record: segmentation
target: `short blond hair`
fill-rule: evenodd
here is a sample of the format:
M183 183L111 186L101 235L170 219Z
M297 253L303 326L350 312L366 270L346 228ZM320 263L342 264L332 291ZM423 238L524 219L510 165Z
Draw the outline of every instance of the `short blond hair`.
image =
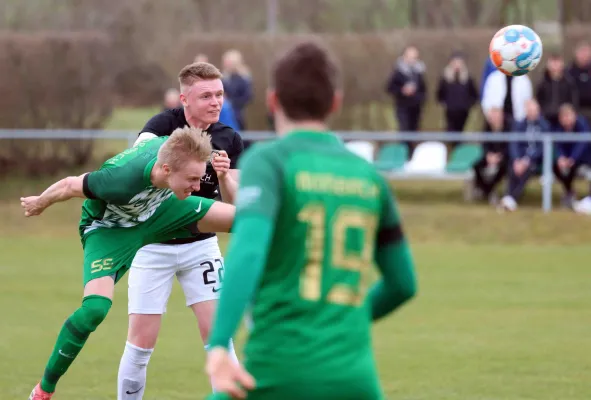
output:
M210 158L213 150L211 142L211 136L206 132L198 128L190 127L176 129L158 150L157 160L159 164L166 164L170 166L172 170L178 170L188 161L192 160L200 162L207 162Z
M222 74L219 69L212 64L205 62L196 62L186 66L179 72L178 79L181 87L186 86L191 86L196 82L200 80L213 80L222 78Z

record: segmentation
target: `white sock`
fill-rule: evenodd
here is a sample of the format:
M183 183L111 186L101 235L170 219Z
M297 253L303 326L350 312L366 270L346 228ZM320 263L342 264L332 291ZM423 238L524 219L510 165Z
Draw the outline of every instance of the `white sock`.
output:
M234 348L233 341L231 338L229 344L228 348L228 352L231 358L235 363L239 364L239 361ZM204 348L207 353L210 347L209 345L205 345ZM212 387L212 390L215 394L215 390L210 378L210 383Z
M118 375L118 400L141 400L145 391L147 368L148 362L154 349L144 349L136 346L126 341L125 348L120 363Z

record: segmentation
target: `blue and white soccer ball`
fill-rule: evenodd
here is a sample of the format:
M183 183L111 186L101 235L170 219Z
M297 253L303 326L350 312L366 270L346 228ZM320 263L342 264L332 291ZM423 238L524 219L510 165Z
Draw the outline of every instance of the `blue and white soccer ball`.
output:
M531 28L521 25L511 25L501 29L495 34L490 43L489 52L491 60L496 67L502 72L507 75L517 76L524 75L534 70L542 59L542 43L539 37Z

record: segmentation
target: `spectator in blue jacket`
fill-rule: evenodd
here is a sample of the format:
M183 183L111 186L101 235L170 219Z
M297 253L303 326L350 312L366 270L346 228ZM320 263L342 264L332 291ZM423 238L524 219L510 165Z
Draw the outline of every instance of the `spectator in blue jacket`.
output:
M551 128L549 122L542 117L540 111L540 106L536 100L531 99L526 102L526 119L514 122L512 131L516 133L526 133L529 139L523 142L509 142L509 167L508 182L506 194L501 200L501 207L509 211L515 211L524 189L530 177L538 171L542 163L543 151L543 144L541 140L541 135L550 132Z
M223 64L223 81L225 94L232 104L234 110L234 114L238 124L240 132L246 129L245 117L244 112L247 105L252 99L252 84L249 70L243 61L241 53L236 50L230 50L223 55L222 66Z
M220 122L232 128L239 133L239 128L234 112L231 102L224 96L224 101L220 112L219 121Z
M575 200L575 194L573 190L573 182L579 168L583 164L589 162L589 144L586 142L557 142L555 145L556 160L553 167L554 174L563 187L565 192L562 202L564 207L572 208ZM574 108L571 104L563 104L559 110L559 125L557 131L570 134L577 133L585 133L590 131L588 123L583 116L579 116Z

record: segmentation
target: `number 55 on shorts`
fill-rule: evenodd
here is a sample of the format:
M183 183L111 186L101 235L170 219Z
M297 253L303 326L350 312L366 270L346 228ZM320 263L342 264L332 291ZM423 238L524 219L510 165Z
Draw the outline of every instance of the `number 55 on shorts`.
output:
M103 271L108 271L112 269L113 267L113 259L111 258L106 258L102 259L96 260L91 263L91 267L90 271L92 275L93 274Z

